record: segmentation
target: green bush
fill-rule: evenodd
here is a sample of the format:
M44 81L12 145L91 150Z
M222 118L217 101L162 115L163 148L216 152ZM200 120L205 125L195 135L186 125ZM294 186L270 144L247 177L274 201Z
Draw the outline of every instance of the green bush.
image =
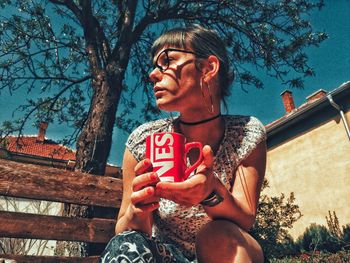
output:
M309 227L308 227L302 236L296 242L298 246L300 251L321 251L334 253L342 249L342 241L336 237L331 234L327 227L321 225L313 224Z
M294 194L291 192L288 198L283 194L278 197L272 197L262 194L260 199L256 221L251 233L254 238L259 242L263 249L265 257L268 261L275 262L350 262L350 261L342 261L343 258L350 257L350 225L340 227L338 219L335 212L328 211L328 217L326 215L327 227L315 224L311 224L299 238L295 242L288 232L296 221L302 216L298 206L295 202ZM268 188L268 183L265 179L263 189ZM319 261L312 261L317 254ZM337 256L330 254L335 252ZM311 261L304 261L311 259Z
M270 197L266 195L261 195L256 221L251 233L262 247L266 258L279 258L288 255L295 255L298 253L298 249L292 238L287 231L293 227L293 223L297 221L301 216L299 208L294 202L295 201L294 194L291 192L287 199L283 193L278 197ZM268 183L265 179L263 189L268 187Z
M343 250L336 253L332 253L317 252L310 254L304 253L297 257L288 257L281 259L272 259L268 262L273 263L346 263L350 262L350 252L348 251Z
M342 238L345 243L346 243L345 246L346 248L350 249L350 224L346 224L348 225L343 226L343 230L342 233L343 231Z
M306 230L301 237L298 238L297 242L296 242L301 252L305 252L318 251L334 253L343 250L350 250L350 225L343 226L341 229L338 219L335 212L333 210L333 214L328 210L328 217L326 215L327 227L315 224L313 224L308 228Z

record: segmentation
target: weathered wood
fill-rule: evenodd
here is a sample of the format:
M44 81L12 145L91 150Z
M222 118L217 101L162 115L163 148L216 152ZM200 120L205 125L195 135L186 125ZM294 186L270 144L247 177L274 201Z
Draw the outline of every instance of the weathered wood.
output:
M101 206L94 209L113 209L120 207L122 195L122 183L120 179L102 176L96 176L78 172L74 172L42 166L21 163L0 159L0 195L23 198L71 203L81 205ZM4 237L70 241L86 242L93 243L102 247L114 236L115 219L105 219L105 214L100 215L103 218L92 218L94 219L64 217L0 211L0 237ZM13 259L19 262L78 262L98 262L98 257L79 258L75 257L65 257L10 255L0 255L0 257Z
M0 211L0 236L3 237L31 238L36 239L57 240L78 241L100 243L106 243L114 236L115 220L109 219L104 219L96 218L92 219L80 218L75 218L56 216L52 216L32 214L18 213L14 212Z
M122 183L121 179L102 176L96 176L79 172L74 172L53 168L19 163L2 159L0 159L0 195L52 201L64 202L77 204L119 208L122 196Z
M11 259L16 261L16 263L97 263L98 261L98 256L84 257L67 257L47 256L37 256L17 255L8 255L0 254L0 259Z

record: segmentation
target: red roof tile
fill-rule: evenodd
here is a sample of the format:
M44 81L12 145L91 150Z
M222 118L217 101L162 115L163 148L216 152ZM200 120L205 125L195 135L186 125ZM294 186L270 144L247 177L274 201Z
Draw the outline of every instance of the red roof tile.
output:
M43 157L64 160L75 160L75 152L70 149L51 140L47 140L46 138L44 142L38 142L36 136L26 136L20 137L17 143L17 137L7 137L8 144L6 148L11 152Z

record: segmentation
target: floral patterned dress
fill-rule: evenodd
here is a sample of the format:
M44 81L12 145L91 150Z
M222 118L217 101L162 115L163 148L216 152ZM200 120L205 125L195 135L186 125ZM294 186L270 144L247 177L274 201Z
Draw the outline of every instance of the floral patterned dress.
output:
M266 134L264 126L257 118L250 116L228 115L224 115L225 127L224 137L215 156L213 169L228 190L233 185L234 173L239 164L255 149L258 144L266 139ZM200 228L210 220L201 205L186 207L177 204L169 200L161 199L159 208L155 213L154 217L153 236L162 243L174 245L189 259L195 259L195 237ZM145 158L145 145L146 137L152 133L161 132L173 131L176 118L166 118L146 123L140 126L132 132L127 141L126 146L139 162Z

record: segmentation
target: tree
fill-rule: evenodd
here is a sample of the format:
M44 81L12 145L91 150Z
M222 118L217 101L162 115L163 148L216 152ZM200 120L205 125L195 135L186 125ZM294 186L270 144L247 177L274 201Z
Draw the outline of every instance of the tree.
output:
M0 0L0 91L6 89L11 92L18 89L31 93L41 94L38 99L28 98L27 103L20 108L23 112L23 118L11 124L7 122L3 125L0 135L6 135L15 130L21 133L25 122L33 115L37 121L59 122L74 126L75 130L68 141L77 141L76 169L99 175L103 174L111 146L112 132L115 125L127 129L139 124L137 120L130 121L125 117L137 107L132 98L136 91L143 91L145 103L139 119L148 120L159 111L154 107L150 83L147 76L151 66L148 51L152 42L160 32L171 26L195 23L214 29L221 35L227 45L231 61L238 81L242 86L251 85L261 88L264 84L249 70L249 64L258 69L265 69L268 74L293 87L302 87L302 78L313 74L312 70L307 64L307 57L303 50L307 47L321 43L327 36L323 33L315 33L307 19L309 12L323 6L323 1L299 0L290 1L230 0L213 1L209 0L170 0L166 1L154 0L116 0L112 1L104 0ZM124 112L116 118L116 113L121 101L125 107ZM69 214L86 216L87 212L83 209L79 211L68 211ZM127 74L135 76L136 84L126 83ZM289 78L288 71L293 71L298 74L298 78Z
M242 85L254 85L260 89L264 84L248 69L247 65L253 65L259 69L265 69L268 74L293 87L301 88L303 84L302 78L313 74L312 70L307 64L307 57L303 50L307 46L317 45L327 37L324 33L314 33L307 19L310 10L323 7L323 1L299 0L292 1L224 0L218 1L206 0L201 1L181 0L164 1L154 0L130 1L84 0L1 0L0 47L0 91L6 89L10 91L18 89L29 92L40 90L41 97L37 100L28 99L27 104L22 106L23 116L16 128L21 134L24 122L34 114L36 120L57 121L73 126L75 130L70 141L77 139L77 169L96 174L102 174L110 151L112 134L114 125L124 128L134 127L139 122L127 120L126 115L136 107L132 98L135 91L143 89L145 96L144 108L141 119L149 120L157 111L153 105L147 73L151 67L148 52L150 44L159 33L170 26L193 23L198 23L217 30L227 44L230 56L238 81ZM124 82L129 70L136 79L136 84L132 86ZM126 111L116 119L116 113L122 97ZM287 73L292 70L298 74L298 78L290 78Z

